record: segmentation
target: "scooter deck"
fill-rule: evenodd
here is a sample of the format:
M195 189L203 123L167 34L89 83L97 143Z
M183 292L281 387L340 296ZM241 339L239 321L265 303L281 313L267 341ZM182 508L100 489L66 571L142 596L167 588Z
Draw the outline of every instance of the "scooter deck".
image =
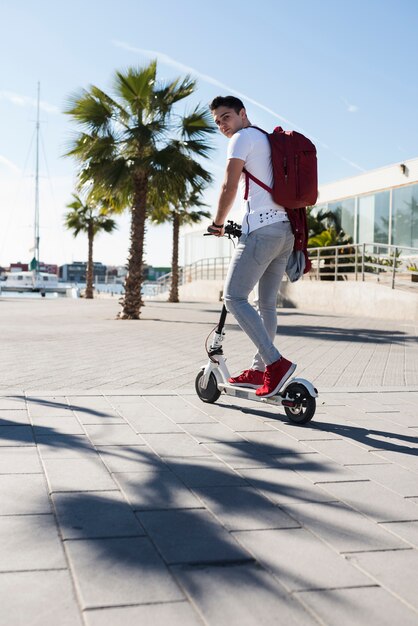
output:
M218 389L223 392L227 394L227 395L258 402L282 406L284 398L279 393L271 397L260 397L256 395L256 389L243 387L238 387L233 385L222 383L218 383Z

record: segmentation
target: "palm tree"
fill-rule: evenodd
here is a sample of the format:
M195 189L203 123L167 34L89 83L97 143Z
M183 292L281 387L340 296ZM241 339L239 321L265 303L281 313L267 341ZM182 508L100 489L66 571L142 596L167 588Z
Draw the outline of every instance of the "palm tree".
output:
M172 271L170 291L168 301L174 303L179 302L179 235L181 226L200 222L204 218L209 218L212 213L202 210L190 210L194 207L199 207L206 206L200 199L203 188L198 186L190 190L184 189L182 193L171 196L165 203L157 200L154 204L150 219L155 223L160 224L169 221L173 224L172 237Z
M206 158L210 149L206 138L216 130L208 110L197 106L189 114L179 115L175 113L175 105L195 91L195 81L188 76L165 84L156 81L157 64L154 60L147 66L139 69L131 68L123 72L116 72L114 80L114 98L95 86L71 96L66 112L82 128L67 154L76 158L81 165L80 180L82 184L90 182L101 198L106 197L131 210L131 236L125 292L119 317L123 319L139 319L142 302L141 295L145 232L148 213L148 196L151 189L162 191L173 187L177 178L182 182L183 176L176 165L178 161L192 155Z
M107 215L105 206L96 205L91 202L84 203L79 195L73 193L73 201L66 206L71 210L65 216L65 227L73 231L74 238L81 232L86 232L88 239L88 255L86 279L86 289L85 296L88 300L93 298L93 246L94 238L99 232L103 231L109 233L117 228L115 221Z

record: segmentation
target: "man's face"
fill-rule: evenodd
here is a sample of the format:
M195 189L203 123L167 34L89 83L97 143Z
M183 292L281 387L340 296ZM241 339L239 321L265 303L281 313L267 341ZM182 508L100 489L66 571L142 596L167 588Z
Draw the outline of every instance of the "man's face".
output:
M245 110L244 108L237 114L234 109L224 106L220 106L212 112L216 124L223 135L229 138L233 136L237 131L243 128L245 117Z

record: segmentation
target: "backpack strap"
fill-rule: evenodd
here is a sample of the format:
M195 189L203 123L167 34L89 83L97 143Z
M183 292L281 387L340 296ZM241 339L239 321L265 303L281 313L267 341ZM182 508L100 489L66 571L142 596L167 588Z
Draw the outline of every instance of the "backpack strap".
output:
M272 194L272 188L271 188L246 170L245 166L242 171L245 175L245 187L244 200L248 200L249 190L249 181L250 179L261 187L268 192ZM253 128L261 132L266 135L268 135L268 132L256 126L250 126L247 128Z
M245 175L245 187L244 200L248 200L249 188L249 181L250 179L264 189L270 193L272 193L272 188L271 188L263 182L246 170L246 168L242 168L244 169L242 170Z

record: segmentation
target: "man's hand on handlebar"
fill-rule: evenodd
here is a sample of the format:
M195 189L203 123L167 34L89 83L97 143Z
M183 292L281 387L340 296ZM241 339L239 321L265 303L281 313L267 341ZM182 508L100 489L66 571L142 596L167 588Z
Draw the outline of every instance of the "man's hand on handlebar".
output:
M220 237L224 235L224 225L219 225L212 222L212 224L207 228L208 234L213 235L217 237Z

